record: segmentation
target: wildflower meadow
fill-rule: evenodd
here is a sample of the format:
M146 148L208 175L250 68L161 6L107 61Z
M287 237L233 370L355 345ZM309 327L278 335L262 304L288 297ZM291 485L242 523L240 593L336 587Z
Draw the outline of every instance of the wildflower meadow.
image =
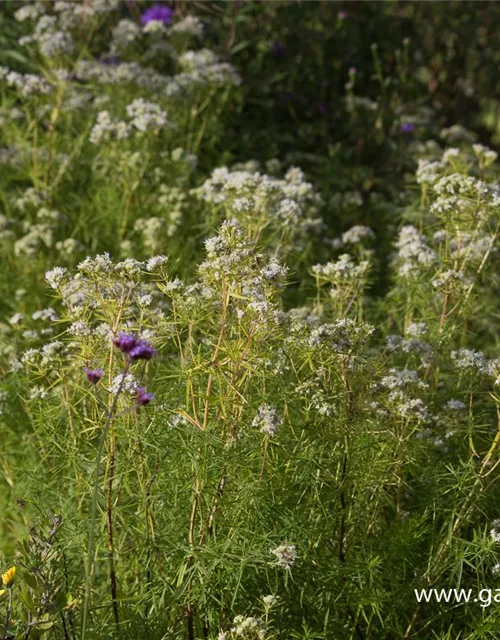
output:
M234 0L3 0L0 9L0 640L498 640L500 633L500 169L496 150L500 144L500 4L493 2Z

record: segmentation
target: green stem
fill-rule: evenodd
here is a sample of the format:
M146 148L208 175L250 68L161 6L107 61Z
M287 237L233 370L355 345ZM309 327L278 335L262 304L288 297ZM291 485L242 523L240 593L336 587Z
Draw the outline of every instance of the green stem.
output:
M8 590L9 594L8 603L6 614L3 631L2 638L2 640L6 640L8 627L9 625L12 607L12 589L10 586Z
M81 640L85 640L86 636L91 586L94 561L95 547L95 527L97 515L97 502L99 487L101 460L107 435L116 410L118 398L122 390L123 384L131 363L127 363L124 369L120 383L107 417L101 436L95 462L94 482L92 498L91 519L89 533L89 537L87 561L87 568L85 582L85 590L83 611L82 618L82 631Z

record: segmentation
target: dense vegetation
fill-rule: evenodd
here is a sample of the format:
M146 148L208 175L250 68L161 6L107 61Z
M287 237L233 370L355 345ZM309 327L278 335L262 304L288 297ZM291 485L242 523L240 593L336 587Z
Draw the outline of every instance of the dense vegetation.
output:
M500 622L500 503L497 480L500 463L499 251L500 199L496 146L500 139L500 5L486 2L153 2L106 0L1 3L0 280L0 631L2 639L279 640L496 639ZM471 601L418 601L415 589L470 589Z

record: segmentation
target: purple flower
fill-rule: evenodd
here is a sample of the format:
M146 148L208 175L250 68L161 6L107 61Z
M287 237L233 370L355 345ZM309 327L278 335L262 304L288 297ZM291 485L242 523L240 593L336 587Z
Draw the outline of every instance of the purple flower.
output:
M275 41L271 46L270 51L275 55L279 56L285 53L286 49L286 48L283 42L279 41Z
M356 75L357 71L356 67L350 67L348 71L349 75Z
M139 387L137 390L137 402L138 406L145 406L151 402L154 398L154 394L147 392L145 387Z
M285 92L287 93L283 94L283 98L285 101L286 102L290 102L293 100L293 96L294 97L292 92Z
M86 366L83 370L87 378L87 379L91 384L96 385L103 376L105 372L101 369L90 369Z
M132 361L140 359L148 360L154 357L156 353L155 349L145 340L138 340L134 347L129 351L129 356Z
M170 24L172 21L174 13L174 10L165 4L158 3L146 10L141 16L141 24L146 25L152 21L157 21L161 22L166 25Z
M405 133L409 133L413 132L415 128L415 124L407 122L400 125L400 129L399 127L400 132Z
M329 111L329 104L326 102L318 102L317 104L316 102L316 107L319 113L326 115Z
M344 11L339 11L337 15L337 16L339 20L343 20L347 17L347 13Z
M142 359L148 360L154 357L156 353L154 349L146 340L140 339L135 334L127 334L122 331L117 338L112 341L122 352L126 354L131 361Z
M114 56L104 56L100 58L100 61L104 64L112 66L117 66L121 64L121 59L117 56L112 55Z
M114 339L113 342L123 353L129 353L136 345L138 340L137 336L131 334L127 334L122 331L117 338Z

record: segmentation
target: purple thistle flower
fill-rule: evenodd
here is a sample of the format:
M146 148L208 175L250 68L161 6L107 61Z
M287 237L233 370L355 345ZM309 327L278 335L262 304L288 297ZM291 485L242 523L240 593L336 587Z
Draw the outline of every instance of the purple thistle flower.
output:
M160 3L156 3L156 4L145 11L141 16L141 24L146 25L152 21L157 21L161 22L166 25L170 24L172 21L174 13L174 10L168 6Z
M145 340L139 338L133 334L127 334L122 331L117 338L112 341L122 352L126 354L131 361L142 359L148 360L154 357L156 353L155 349Z
M400 129L399 127L400 132L405 133L409 133L413 132L415 128L415 124L407 122L400 125Z
M103 376L105 372L101 369L89 369L89 368L85 366L83 370L87 378L87 379L91 384L96 385Z
M154 398L153 394L149 392L147 392L145 387L139 387L137 390L137 402L138 406L145 406L151 402Z
M343 20L347 17L347 13L344 11L339 11L337 15L337 16L339 20Z
M140 359L148 360L154 357L156 353L155 349L145 340L138 340L136 344L129 352L129 356L132 361Z
M127 334L122 331L117 338L114 339L113 342L123 353L129 353L136 345L138 341L138 337L132 334Z

